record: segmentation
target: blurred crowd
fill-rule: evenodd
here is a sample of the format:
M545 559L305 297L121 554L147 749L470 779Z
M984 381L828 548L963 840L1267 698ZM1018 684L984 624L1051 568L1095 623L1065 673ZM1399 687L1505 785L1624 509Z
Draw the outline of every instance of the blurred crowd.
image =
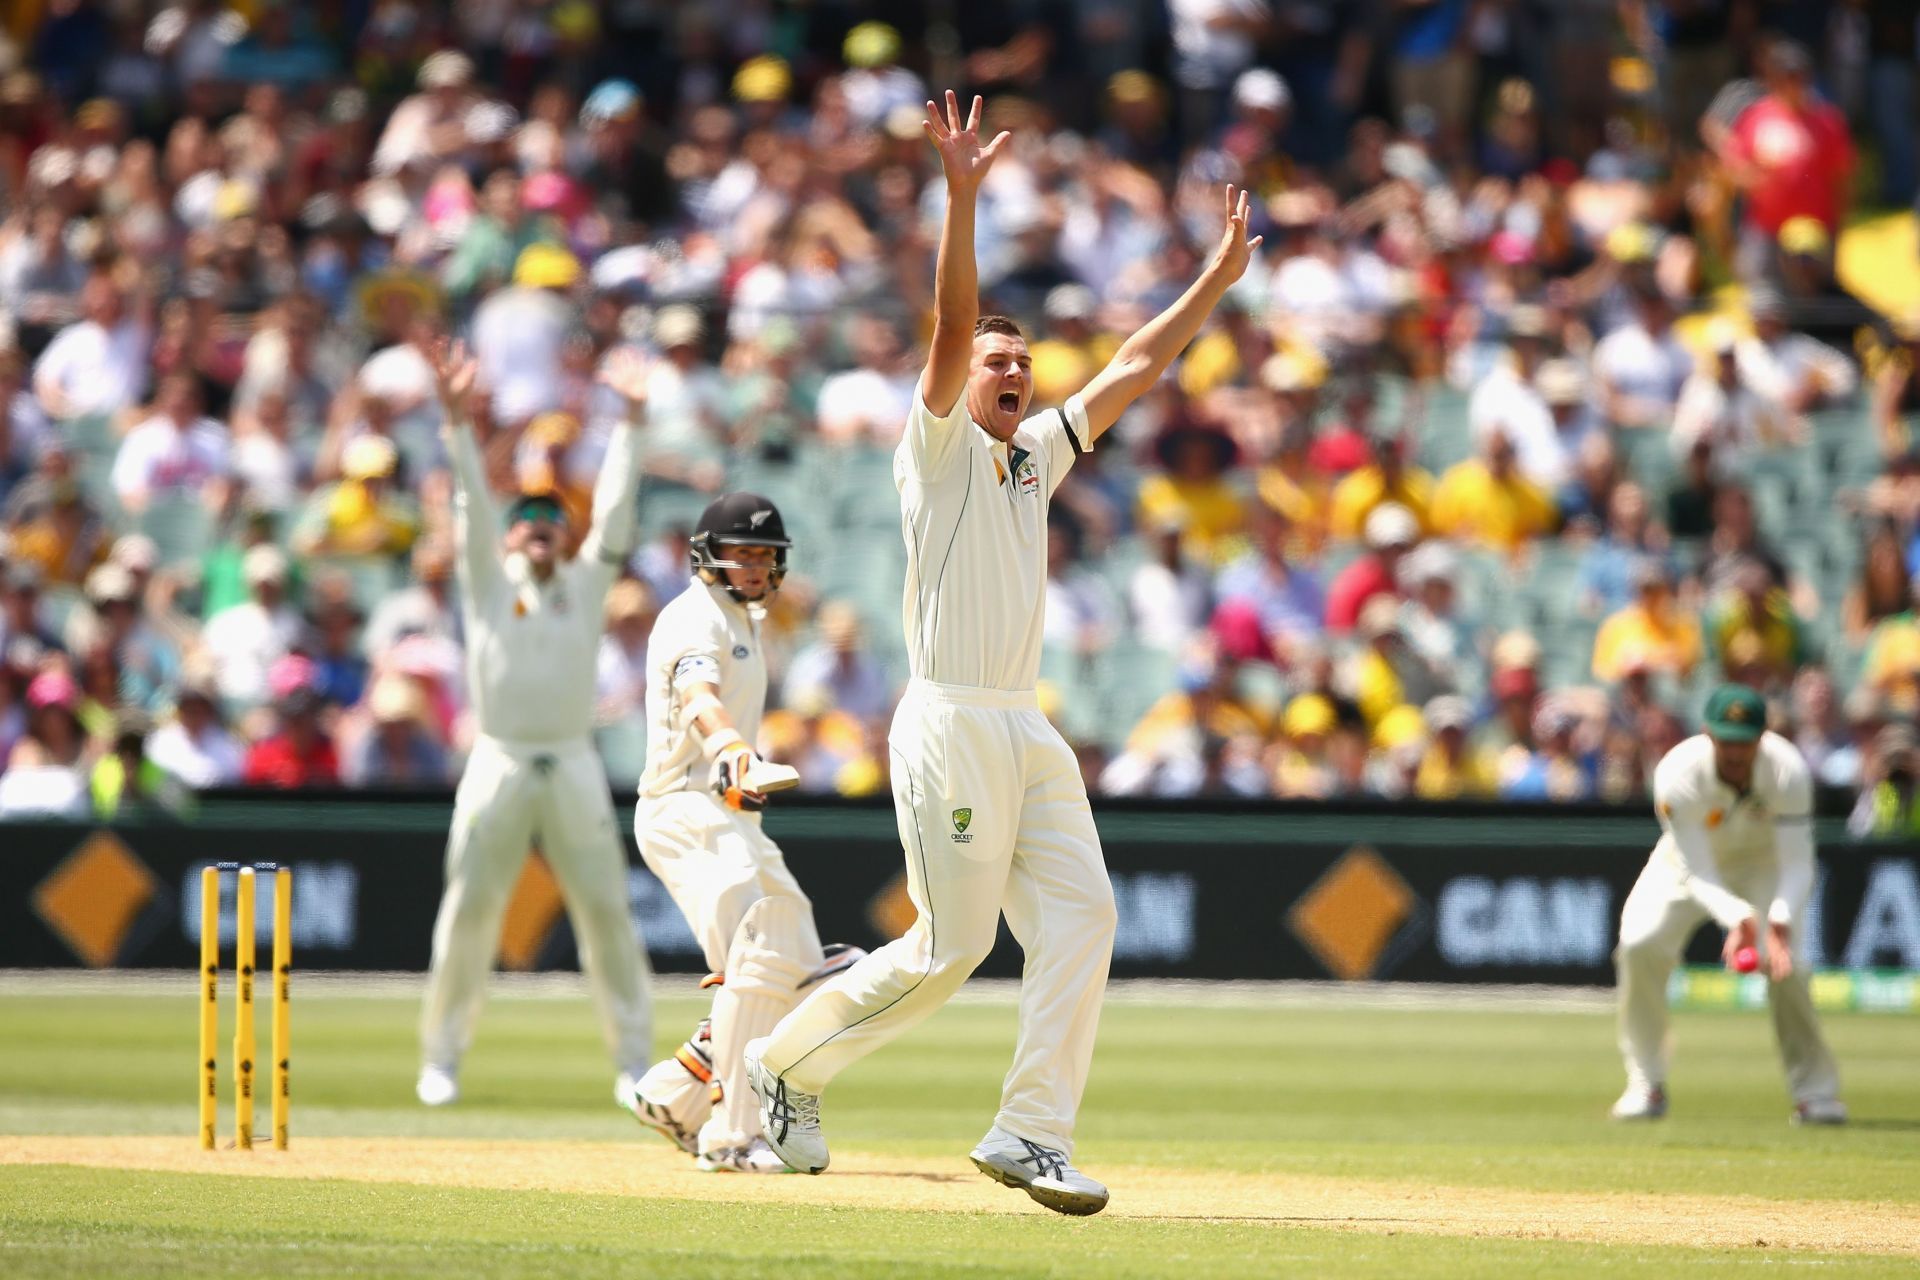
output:
M806 530L769 625L776 691L763 745L824 791L884 792L886 722L901 685L894 497L881 481L845 504L810 501L898 440L922 356L943 190L920 124L931 88L984 93L988 128L1015 134L982 191L977 242L985 303L1027 327L1040 408L1068 397L1198 270L1229 181L1257 192L1258 260L1175 370L1071 473L1054 501L1043 701L1080 750L1095 794L1636 800L1716 678L1756 684L1826 784L1858 793L1857 831L1917 834L1915 713L1920 711L1920 314L1867 304L1838 275L1840 237L1864 215L1913 205L1920 0L1031 0L917 6L841 0L15 0L0 29L0 816L178 811L206 786L442 786L470 742L438 416L424 347L452 331L479 357L486 461L496 488L549 490L581 516L619 404L595 374L626 348L651 357L642 548L609 599L598 681L609 763L633 764L651 618L687 581L687 517L730 484L763 488ZM828 553L875 566L858 589L809 578Z

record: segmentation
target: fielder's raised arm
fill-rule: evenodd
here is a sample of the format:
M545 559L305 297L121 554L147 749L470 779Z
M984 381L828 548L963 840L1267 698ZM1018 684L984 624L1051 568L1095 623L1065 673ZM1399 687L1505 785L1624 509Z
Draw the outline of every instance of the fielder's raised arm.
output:
M638 512L636 499L642 463L641 444L650 368L646 358L625 349L610 356L598 380L624 398L628 409L623 421L614 430L595 485L590 530L581 547L580 558L587 572L604 578L607 586L638 544Z
M939 154L947 188L945 211L938 252L935 285L935 322L928 360L918 390L930 418L947 420L968 382L979 302L974 242L977 192L1000 149L1011 135L1004 131L983 146L978 133L983 100L976 95L964 126L961 122L956 94L950 90L945 93L945 111L929 100L923 128Z
M472 402L478 366L463 344L443 339L432 348L431 363L442 414L442 438L448 454L453 484L453 518L458 570L471 599L485 596L504 581L494 541L502 518L491 497L474 433Z
M1244 273L1264 237L1247 237L1250 209L1248 193L1229 184L1225 191L1226 224L1220 241L1204 270L1179 299L1124 342L1109 363L1080 393L1092 442L1108 429L1133 401L1149 390L1191 340L1227 291Z

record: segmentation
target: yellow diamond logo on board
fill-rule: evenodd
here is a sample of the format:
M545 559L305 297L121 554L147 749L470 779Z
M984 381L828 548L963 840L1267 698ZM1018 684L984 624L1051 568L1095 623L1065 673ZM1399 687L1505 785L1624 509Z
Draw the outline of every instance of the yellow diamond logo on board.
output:
M35 912L87 966L99 968L115 964L128 933L156 893L157 883L152 873L115 834L100 830L87 838L37 886L32 897Z
M1384 950L1413 912L1416 897L1410 887L1378 853L1364 846L1356 846L1339 858L1287 912L1288 927L1334 976L1348 981L1370 977Z

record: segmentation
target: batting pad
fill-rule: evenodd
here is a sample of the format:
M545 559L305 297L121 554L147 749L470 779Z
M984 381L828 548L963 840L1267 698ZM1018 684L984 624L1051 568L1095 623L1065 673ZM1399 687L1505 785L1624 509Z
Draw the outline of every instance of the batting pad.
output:
M711 1050L716 1078L721 1084L721 1095L699 1141L704 1152L745 1144L761 1132L757 1100L746 1081L742 1055L745 1043L768 1034L798 999L798 986L822 961L804 903L788 897L763 897L749 907L735 933L728 956L725 983L716 989L711 1014Z

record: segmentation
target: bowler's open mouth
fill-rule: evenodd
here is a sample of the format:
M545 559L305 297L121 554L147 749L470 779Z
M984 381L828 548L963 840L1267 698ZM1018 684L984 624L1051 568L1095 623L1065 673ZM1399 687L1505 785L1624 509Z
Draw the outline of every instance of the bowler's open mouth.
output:
M1001 394L998 402L1001 409L1006 412L1013 413L1018 411L1019 401L1019 396L1017 392L1009 391Z

